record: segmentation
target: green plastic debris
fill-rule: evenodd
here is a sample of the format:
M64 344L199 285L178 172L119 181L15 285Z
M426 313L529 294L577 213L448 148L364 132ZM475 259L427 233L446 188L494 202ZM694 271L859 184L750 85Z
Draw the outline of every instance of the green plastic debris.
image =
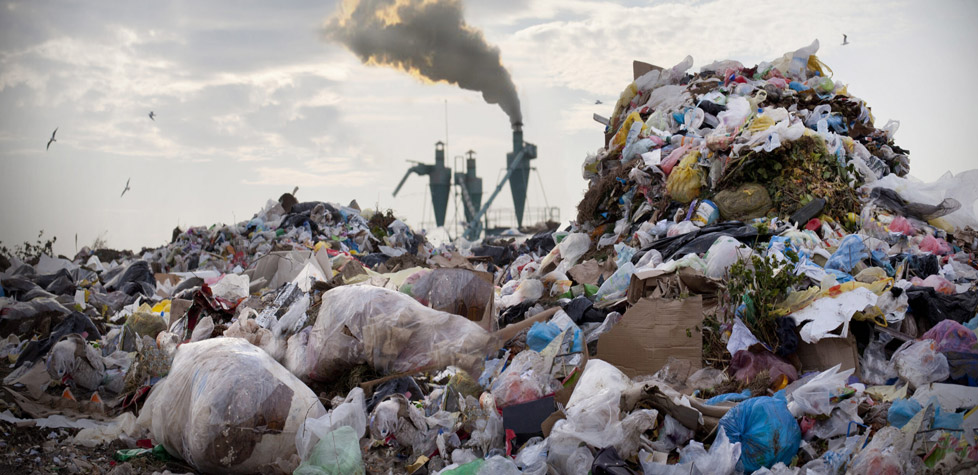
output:
M304 461L293 473L293 475L361 475L365 474L361 451L359 444L359 439L354 429L348 426L343 426L328 433L316 444L311 453L308 460Z

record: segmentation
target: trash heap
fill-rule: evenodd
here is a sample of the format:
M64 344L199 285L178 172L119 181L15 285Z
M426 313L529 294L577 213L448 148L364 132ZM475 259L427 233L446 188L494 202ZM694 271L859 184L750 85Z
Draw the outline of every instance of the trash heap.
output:
M434 246L389 214L281 197L245 223L179 232L169 245L135 255L84 250L72 260L42 256L31 264L12 259L0 277L1 352L11 363L5 371L0 430L11 432L58 427L67 443L110 452L121 469L191 471L206 473L615 474L638 473L891 473L960 471L978 466L978 352L977 169L927 184L908 178L909 154L894 143L895 121L877 130L870 110L816 58L817 43L748 69L736 61L715 62L690 75L691 57L669 70L640 64L609 118L605 146L585 159L583 174L590 182L574 224L527 237ZM5 462L30 465L33 454L13 454Z

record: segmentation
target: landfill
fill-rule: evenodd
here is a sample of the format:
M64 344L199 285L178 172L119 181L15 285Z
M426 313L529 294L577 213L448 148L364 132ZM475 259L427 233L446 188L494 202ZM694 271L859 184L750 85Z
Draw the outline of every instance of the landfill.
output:
M3 384L0 412L4 467L42 472L97 473L508 474L973 473L978 465L978 263L978 169L924 183L909 177L909 152L896 144L897 121L877 126L869 105L853 95L817 56L817 42L750 68L734 60L715 61L691 73L692 57L668 69L636 61L635 74L606 119L605 143L581 165L588 187L570 225L526 236L434 245L391 213L317 201L301 202L287 192L241 223L175 230L169 245L135 252L84 248L75 257L5 255L0 263L0 344Z

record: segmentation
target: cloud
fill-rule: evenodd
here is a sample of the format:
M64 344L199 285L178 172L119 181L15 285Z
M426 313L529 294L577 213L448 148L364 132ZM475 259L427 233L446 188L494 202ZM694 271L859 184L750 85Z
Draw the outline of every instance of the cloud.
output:
M667 3L648 6L630 6L612 3L571 2L566 10L559 2L548 0L534 3L537 14L553 17L567 11L586 14L576 19L543 20L518 30L502 46L522 82L571 88L607 96L618 95L631 78L627 67L636 59L668 68L679 62L688 54L693 56L697 67L719 59L736 58L746 62L774 59L775 55L809 44L815 38L821 38L824 44L833 44L844 31L860 31L867 41L885 26L874 20L883 9L899 8L891 5L862 4L838 1L821 2L817 9L807 4L795 4L772 0L732 0L720 8L713 2L683 3ZM750 12L750 20L732 12ZM849 13L844 17L837 16L842 9Z

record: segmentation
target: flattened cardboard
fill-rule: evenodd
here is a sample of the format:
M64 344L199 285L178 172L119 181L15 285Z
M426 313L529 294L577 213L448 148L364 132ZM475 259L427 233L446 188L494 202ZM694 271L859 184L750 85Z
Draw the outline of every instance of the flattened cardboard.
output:
M666 364L670 356L680 359L689 360L694 370L702 367L702 339L701 326L703 318L703 296L696 295L685 299L642 298L629 308L618 323L607 333L600 337L597 348L597 357L614 365L630 377L654 374Z
M859 359L855 336L850 332L846 338L823 338L813 345L800 340L796 354L801 362L803 372L812 371L824 371L838 364L842 365L839 370L855 369L854 375L860 377Z

